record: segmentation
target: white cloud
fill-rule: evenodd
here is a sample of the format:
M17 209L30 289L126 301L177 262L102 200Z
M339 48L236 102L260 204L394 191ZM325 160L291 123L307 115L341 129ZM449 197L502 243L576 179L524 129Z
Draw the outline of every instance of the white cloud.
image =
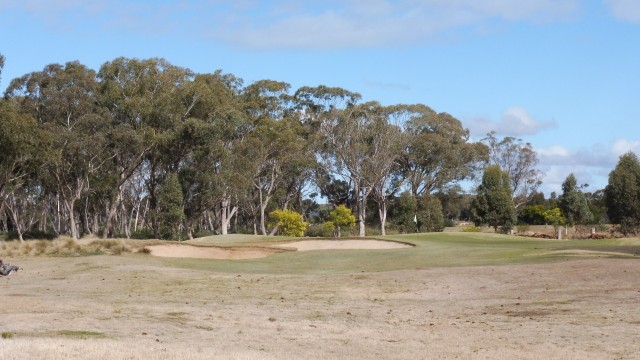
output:
M291 48L358 48L385 46L400 46L437 41L454 36L457 32L466 30L477 31L496 21L511 22L516 21L547 22L572 16L578 8L579 0L522 0L515 2L511 0L401 0L397 1L383 0L368 1L360 0L349 0L344 2L332 1L307 1L305 7L299 7L283 16L266 17L263 22L257 24L245 13L240 13L222 29L214 30L211 35L222 39L229 43L250 48L272 48L276 47ZM275 5L283 2L276 0Z
M558 145L535 149L540 160L539 167L545 174L542 189L547 194L553 191L560 192L562 183L570 173L574 173L580 183L586 183L591 184L587 191L593 191L603 188L607 183L609 174L617 164L620 155L630 151L640 154L640 140L632 140L621 139L613 141L609 145L596 144L589 148L583 148L575 150Z
M613 153L618 157L630 151L640 155L640 140L631 141L623 139L619 139L614 142L612 146Z
M496 122L486 118L475 118L465 121L465 124L474 135L481 136L493 131L500 135L519 136L536 134L545 129L557 127L556 120L548 121L541 121L530 115L526 109L519 107L512 107L507 109L501 114L501 118Z
M295 48L319 49L393 47L421 44L454 38L466 32L478 33L496 24L522 21L540 23L569 18L576 13L581 0L343 0L313 0L302 2L290 0L276 0L269 2L250 0L239 1L235 0L147 2L134 3L123 0L98 0L89 2L78 0L24 0L19 2L0 0L0 9L26 11L59 28L72 27L81 28L83 23L95 26L122 26L121 31L138 32L163 26L191 36L195 34L222 41L232 46L254 49Z
M609 7L614 16L622 20L634 22L640 22L640 1L636 0L604 0L605 4Z

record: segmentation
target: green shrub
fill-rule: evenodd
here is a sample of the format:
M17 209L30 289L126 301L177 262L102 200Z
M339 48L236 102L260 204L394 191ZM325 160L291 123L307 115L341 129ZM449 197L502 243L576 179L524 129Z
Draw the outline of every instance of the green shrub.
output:
M461 230L461 232L481 232L482 230L480 227L471 225L467 225L469 226L464 226Z
M334 231L335 227L332 222L326 222L321 224L315 224L309 225L306 231L305 235L309 237L330 237L334 236Z
M132 232L130 236L131 239L151 239L155 238L154 233L153 235L153 230L149 228L143 228Z
M23 232L23 239L27 240L28 239L32 239L51 240L55 239L57 236L55 233L43 231L35 230L30 231ZM15 240L19 239L18 233L15 231L9 231L6 235L6 240Z

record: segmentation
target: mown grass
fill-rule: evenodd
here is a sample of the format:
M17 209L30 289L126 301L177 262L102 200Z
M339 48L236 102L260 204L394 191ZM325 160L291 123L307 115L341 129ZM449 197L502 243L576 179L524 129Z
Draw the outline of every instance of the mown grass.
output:
M622 256L638 256L640 252L640 239L577 240L553 240L480 233L431 233L426 234L394 235L383 237L379 239L407 242L416 246L412 248L387 250L322 250L302 252L290 252L273 255L262 259L236 260L168 259L174 266L223 272L254 273L280 273L303 274L388 271L437 267L500 265L549 262L571 258L570 254L559 252L565 250L583 250L618 253ZM211 245L221 245L228 246L254 244L266 245L275 238L235 236L223 238L220 243L216 237L198 241L202 244L206 241ZM276 238L277 242L284 242L287 238ZM615 255L603 254L603 256L615 257Z
M575 257L571 252L587 251L602 252L599 256L616 257L640 257L640 239L570 240L552 240L484 233L430 233L425 234L391 235L377 238L383 240L399 241L416 245L411 248L387 250L322 250L274 254L265 258L246 260L223 260L176 258L155 259L169 266L230 273L318 274L386 271L440 267L519 264L555 261ZM149 256L144 246L150 244L167 243L162 241L122 240L91 240L79 242L64 238L51 241L4 242L0 244L0 257L31 256L55 256L124 255L128 253L137 253L141 256ZM189 245L230 247L265 246L298 239L287 237L276 237L245 235L228 235L224 236L210 236L187 241Z

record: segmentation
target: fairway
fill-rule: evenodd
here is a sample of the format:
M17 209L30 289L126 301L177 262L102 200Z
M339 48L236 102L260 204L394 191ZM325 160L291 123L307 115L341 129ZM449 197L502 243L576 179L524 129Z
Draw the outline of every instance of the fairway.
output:
M403 358L440 358L597 359L606 358L633 359L640 353L637 331L640 319L637 303L640 298L640 241L636 239L557 241L488 234L437 234L387 236L381 239L411 244L415 247L392 249L337 249L277 252L261 258L225 260L157 257L142 253L69 257L6 256L8 246L0 248L0 258L20 265L25 269L0 281L3 305L0 309L0 359L74 359L97 358L130 359L178 359ZM233 235L195 239L187 244L231 250L274 248L300 239Z

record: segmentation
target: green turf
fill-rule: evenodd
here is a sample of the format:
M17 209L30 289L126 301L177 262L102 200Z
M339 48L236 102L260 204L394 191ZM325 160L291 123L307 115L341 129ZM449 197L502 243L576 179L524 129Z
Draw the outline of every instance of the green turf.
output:
M480 233L432 233L428 234L395 235L387 236L380 239L408 242L416 246L411 248L387 250L323 250L300 252L290 252L272 255L263 259L241 260L165 259L172 266L233 273L269 273L308 274L387 271L436 267L499 265L546 262L575 258L575 255L557 252L563 250L584 250L620 253L620 257L631 257L640 259L640 239L578 240L553 240ZM221 237L216 236L193 240L188 243L202 245L231 246L266 245L270 242L281 242L289 238L237 235ZM614 253L601 256L616 257Z

